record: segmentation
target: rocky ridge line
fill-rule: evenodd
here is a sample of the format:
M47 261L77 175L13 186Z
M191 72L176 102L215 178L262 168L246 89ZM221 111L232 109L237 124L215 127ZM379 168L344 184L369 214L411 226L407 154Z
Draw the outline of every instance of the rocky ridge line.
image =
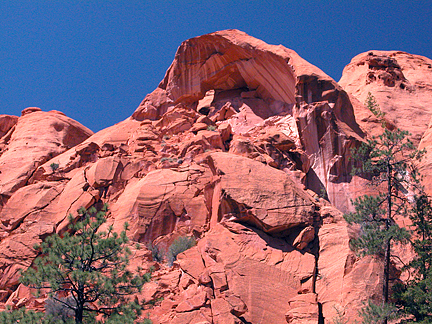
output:
M199 244L180 255L172 268L151 260L151 252L145 249L134 252L134 264L144 268L155 267L154 278L137 298L155 303L155 307L149 310L153 323L331 323L338 309L353 321L363 301L379 295L380 265L371 258L358 258L349 250L349 239L355 234L343 220L341 213L350 209L350 199L365 192L364 179L350 176L350 149L356 147L374 127L375 123L358 99L346 92L338 83L285 47L269 45L237 30L227 30L197 37L183 42L160 85L144 99L131 118L92 135L83 127L72 144L65 139L65 115L30 108L21 118L0 115L0 168L17 169L17 159L7 157L14 152L14 139L21 150L28 149L23 143L20 129L43 129L49 137L31 138L29 147L42 147L53 138L60 138L53 154L40 149L29 150L36 164L23 166L24 181L18 177L7 186L0 186L1 201L0 208L0 302L15 307L43 308L43 299L31 297L28 290L18 282L18 270L28 268L36 254L31 247L49 234L66 230L68 213L75 215L78 208L106 202L110 205L109 223L120 230L126 220L130 225L129 237L135 242L157 245L165 250L178 236L193 235ZM376 59L372 66L385 64L397 75L397 64L391 60ZM54 119L48 125L39 117L43 115ZM404 71L406 80L416 73Z

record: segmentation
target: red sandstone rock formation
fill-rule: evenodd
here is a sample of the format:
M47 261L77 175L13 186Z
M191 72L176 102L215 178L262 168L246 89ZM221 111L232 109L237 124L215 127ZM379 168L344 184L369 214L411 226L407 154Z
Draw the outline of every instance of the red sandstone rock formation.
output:
M432 194L431 165L432 160L430 146L432 107L432 59L399 51L378 51L374 50L357 55L352 60L344 69L340 84L345 90L357 100L353 100L358 123L369 133L376 134L379 123L370 112L365 111L361 103L364 103L369 92L375 97L382 111L386 113L386 118L390 124L412 133L411 140L422 149L427 149L426 157L420 162L420 170L425 177L424 182L428 193Z
M432 88L432 59L399 51L378 51L374 50L357 55L352 60L345 68L339 83L347 92L351 94L363 104L369 92L375 97L382 111L386 113L386 118L393 124L400 128L411 132L413 141L418 144L427 128L432 114L432 100L431 96ZM358 122L373 121L372 115L356 112L356 116L362 115Z
M229 124L234 137L229 150L234 153L247 154L272 166L291 171L300 170L305 173L302 177L307 187L318 193L326 191L332 203L344 210L348 209L350 198L340 183L350 182L348 163L350 151L364 135L356 122L352 105L347 95L337 83L324 73L301 58L293 51L281 46L269 45L242 32L234 30L228 30L202 36L185 41L178 49L174 61L157 89L146 97L133 115L136 120L166 118L178 109L187 107L208 116L212 120L220 125ZM277 132L290 137L296 146L281 150L262 143L259 148L247 139L257 137L259 132L269 129L269 126L275 126ZM183 130L192 128L190 118L183 113L171 127L179 128Z
M48 112L43 112L38 108L32 107L24 109L20 118L2 115L0 121L1 138L0 139L0 210L13 192L27 184L27 182L38 166L80 143L92 134L90 130L71 119L67 117L62 113L54 111Z
M357 258L349 248L349 241L353 233L344 221L341 212L349 209L349 199L363 193L365 189L363 179L350 176L350 149L357 146L373 128L374 122L360 102L365 89L363 75L347 67L342 80L352 80L346 90L359 89L349 95L332 79L285 47L269 45L236 30L228 30L193 38L182 43L161 84L144 99L131 118L95 134L57 112L45 113L36 108L25 109L21 118L0 115L0 222L0 302L15 307L42 308L43 299L34 299L18 281L19 270L30 266L36 254L31 247L52 233L66 231L68 213L75 215L78 208L104 202L110 204L109 223L120 231L126 221L130 224L129 237L135 242L156 245L165 250L178 236L193 235L198 241L196 246L179 255L172 268L151 260L151 253L145 249L134 252L133 264L147 268L155 266L154 278L136 298L156 303L155 307L148 310L154 323L331 323L338 309L353 321L363 301L380 295L380 265L371 258ZM366 57L373 71L385 71L390 77L365 78L392 88L392 76L399 91L425 91L432 83L406 70L399 61L399 51L388 59ZM428 130L421 143L428 147ZM401 89L408 79L412 90ZM325 192L331 202L318 197ZM407 125L406 121L399 120L397 125Z

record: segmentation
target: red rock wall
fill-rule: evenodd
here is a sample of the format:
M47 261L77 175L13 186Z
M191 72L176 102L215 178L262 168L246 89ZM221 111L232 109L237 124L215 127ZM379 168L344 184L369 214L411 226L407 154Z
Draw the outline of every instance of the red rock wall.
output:
M13 306L42 307L44 301L30 297L28 289L18 284L19 270L30 266L36 254L31 246L52 233L66 231L68 213L76 214L76 209L106 202L110 205L109 222L119 231L126 220L130 225L129 236L133 242L156 245L165 250L178 236L191 235L197 239L197 245L179 256L173 267L153 261L148 250L135 251L133 263L146 268L155 267L154 280L146 285L138 299L155 302L155 307L148 310L154 323L331 323L340 310L352 322L363 301L380 295L380 263L371 258L358 258L349 250L349 239L356 233L343 221L342 212L350 209L349 200L365 192L364 179L350 176L350 149L355 147L376 128L376 122L355 96L364 94L366 74L357 73L357 68L389 73L395 83L383 75L381 87L398 87L407 96L413 91L424 92L432 82L420 78L399 61L409 54L392 53L388 59L366 57L371 67L356 58L344 72L344 90L338 83L285 47L268 45L235 29L193 38L182 43L163 80L154 92L146 96L131 118L95 134L59 113L28 109L22 117L0 116L0 209L0 302ZM426 129L416 133L426 132L422 144L427 147L429 133ZM401 89L408 82L418 88Z

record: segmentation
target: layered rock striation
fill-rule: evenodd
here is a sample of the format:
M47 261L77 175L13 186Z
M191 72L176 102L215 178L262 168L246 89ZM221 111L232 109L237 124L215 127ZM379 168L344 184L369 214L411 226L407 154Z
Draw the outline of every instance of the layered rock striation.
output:
M132 116L135 120L158 119L171 114L175 110L188 108L207 116L221 126L226 124L231 126L233 139L230 143L230 151L243 154L248 153L254 155L263 150L268 154L260 154L259 159L265 159L267 164L293 171L299 169L304 173L303 180L307 187L318 193L325 191L332 202L337 206L346 210L349 205L349 200L346 196L346 189L339 184L350 182L349 157L351 148L356 146L365 135L355 120L353 107L347 94L337 83L320 70L299 57L297 53L282 46L269 45L237 30L228 30L202 36L185 41L178 49L174 61L156 90L147 96ZM294 144L289 150L275 150L264 144L257 147L250 141L250 137L257 138L260 131L272 129L289 137ZM182 117L176 119L175 127L191 128L189 118L182 113ZM166 129L165 132L170 133L177 130Z

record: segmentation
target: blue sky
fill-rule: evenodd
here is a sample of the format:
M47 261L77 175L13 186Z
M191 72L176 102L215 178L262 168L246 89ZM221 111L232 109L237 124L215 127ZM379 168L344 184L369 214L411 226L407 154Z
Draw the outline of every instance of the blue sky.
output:
M400 50L432 58L432 1L360 1L263 1L150 1L126 0L122 1L14 0L1 0L0 5L0 114L20 115L21 110L34 105L45 111L59 110L95 131L108 127L130 116L145 96L156 88L173 59L177 48L183 40L218 30L233 28L239 29L270 44L281 44L298 52L302 57L320 68L336 80L340 78L343 68L355 55L372 49L383 50Z

